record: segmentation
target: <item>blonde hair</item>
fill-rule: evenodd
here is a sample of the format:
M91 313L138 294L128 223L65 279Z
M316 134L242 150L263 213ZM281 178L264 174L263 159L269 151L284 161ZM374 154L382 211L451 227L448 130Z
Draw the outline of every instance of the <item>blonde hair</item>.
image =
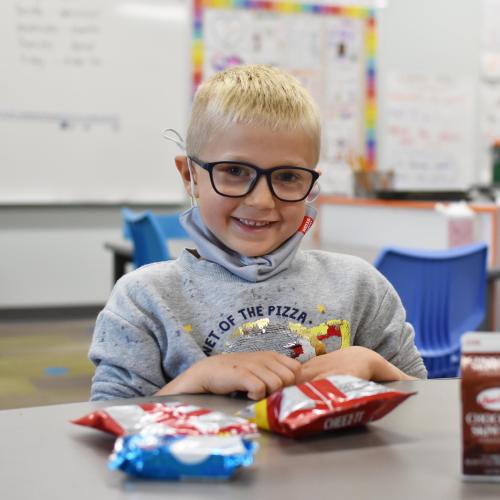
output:
M311 138L311 144L314 149L316 165L320 153L321 129L319 111L312 97L297 79L288 73L272 66L255 64L232 67L216 74L201 84L195 95L186 140L187 153L191 155L199 155L205 145L215 138L217 134L235 124L255 125L274 130L301 130Z

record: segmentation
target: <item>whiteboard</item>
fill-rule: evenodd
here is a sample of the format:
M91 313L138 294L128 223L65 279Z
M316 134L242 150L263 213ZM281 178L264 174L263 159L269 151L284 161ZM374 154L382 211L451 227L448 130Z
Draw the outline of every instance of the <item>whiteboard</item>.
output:
M470 166L474 164L475 112L474 83L472 78L400 73L392 72L387 75L386 84L386 131L384 145L386 157L392 162L388 167L396 171L394 188L404 190L464 190L474 181Z
M0 9L0 204L97 203L176 203L184 201L184 192L172 158L180 151L161 137L163 128L173 127L184 135L188 118L191 90L190 42L191 38L191 10L189 0L69 0L1 0Z

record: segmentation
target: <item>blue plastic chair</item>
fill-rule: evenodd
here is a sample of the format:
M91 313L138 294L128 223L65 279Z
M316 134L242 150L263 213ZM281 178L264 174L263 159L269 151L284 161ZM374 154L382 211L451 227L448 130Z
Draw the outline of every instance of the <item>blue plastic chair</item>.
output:
M134 246L134 264L136 268L149 263L171 259L172 257L169 252L167 241L171 239L188 239L189 237L180 223L178 214L174 214L156 215L149 211L137 213L127 208L122 208L123 223L123 233L125 238L132 239Z
M459 368L460 348L460 336L467 331L474 331L483 321L486 310L487 259L487 244L482 243L445 250L430 251L393 247L388 247L382 250L374 265L392 284L398 293L407 312L407 320L414 326L416 345L422 356L430 378L457 376Z

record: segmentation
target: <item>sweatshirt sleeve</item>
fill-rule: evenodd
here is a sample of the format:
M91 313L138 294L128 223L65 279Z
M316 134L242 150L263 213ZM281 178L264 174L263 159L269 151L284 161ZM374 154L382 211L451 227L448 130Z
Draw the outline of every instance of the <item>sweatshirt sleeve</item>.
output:
M421 356L415 345L415 333L412 325L406 322L406 312L397 293L389 282L382 278L386 285L385 292L378 306L364 322L358 334L356 343L372 349L380 354L388 361L408 375L423 379L427 378L427 372Z
M162 368L161 351L155 336L145 328L135 325L109 308L105 308L98 316L95 327L94 336L89 353L89 357L96 367L95 374L92 381L91 394L91 401L136 397L151 395L156 392L168 382Z

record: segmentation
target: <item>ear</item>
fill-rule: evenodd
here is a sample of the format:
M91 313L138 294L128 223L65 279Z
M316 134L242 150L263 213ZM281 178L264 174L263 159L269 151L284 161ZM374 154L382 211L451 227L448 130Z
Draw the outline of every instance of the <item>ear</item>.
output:
M175 161L176 167L180 175L186 191L189 197L197 197L196 180L196 172L194 166L190 169L188 165L188 158L184 155L180 155L175 157ZM195 187L195 191L193 194L191 191L191 172L193 175L193 183Z

